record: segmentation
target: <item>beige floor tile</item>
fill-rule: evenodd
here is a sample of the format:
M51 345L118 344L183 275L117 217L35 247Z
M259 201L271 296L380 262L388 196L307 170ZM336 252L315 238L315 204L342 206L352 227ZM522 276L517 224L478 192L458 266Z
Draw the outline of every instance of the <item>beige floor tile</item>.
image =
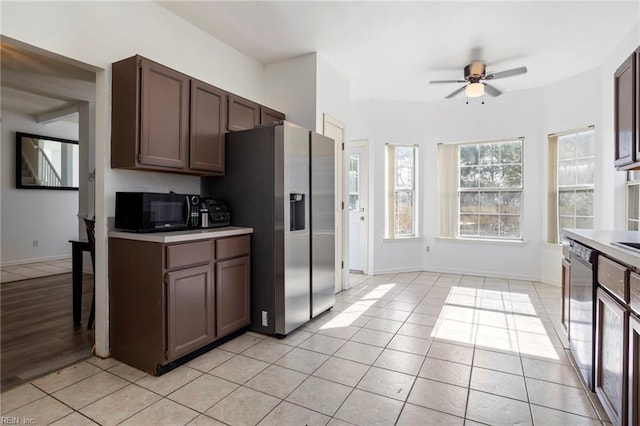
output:
M323 335L337 338L347 340L349 339L361 329L351 325L344 325L340 326L336 325L335 326L330 322L319 329L317 333Z
M238 355L210 371L211 374L235 383L242 384L246 383L246 382L269 366L269 364L262 361L257 360L240 355Z
M383 350L383 348L379 347L356 342L349 341L335 353L335 357L346 359L370 365L374 363Z
M147 376L147 373L125 364L119 363L120 364L111 368L107 371L129 381L134 382L143 378Z
M203 414L201 414L188 424L188 426L226 426L225 424Z
M433 358L455 362L463 364L471 365L474 353L474 349L466 346L457 345L436 341L430 346L427 356L429 358Z
M471 373L471 366L428 357L427 357L418 375L418 376L432 380L443 382L464 387L468 387Z
M330 356L323 354L298 348L296 348L278 360L275 364L284 367L308 374L312 373L326 361Z
M228 352L217 348L203 354L185 364L188 365L186 366L205 372L207 372L227 361L236 355L232 352Z
M385 349L375 362L374 366L413 375L417 375L418 372L425 358L424 356L389 349Z
M115 425L146 408L161 399L160 396L146 389L140 387L134 384L131 384L126 387L119 390L81 409L80 412L98 423L105 426Z
M401 373L399 372L373 367L364 375L357 388L370 392L403 401L407 398L416 376Z
M396 333L403 323L399 321L388 320L379 318L371 318L364 326L364 328L370 329L392 333Z
M224 351L232 352L237 354L242 352L258 343L264 339L245 333L219 346L219 349L226 350Z
M264 340L242 352L242 355L270 363L274 362L293 349L293 347L268 340Z
M387 346L388 349L392 349L400 351L407 352L419 355L426 355L432 342L432 339L424 339L408 336L396 335L389 343Z
M593 419L572 414L562 411L560 411L532 404L531 408L534 424L539 425L561 425L584 426L600 426L601 424L599 420Z
M410 403L461 417L465 416L465 408L467 400L468 389L448 384L420 378L417 378L407 400Z
M183 365L158 377L152 376L146 376L135 383L158 394L165 396L195 379L203 374L203 373L197 370L187 367Z
M275 365L271 365L266 369L250 380L244 385L250 388L263 392L282 399L286 398L289 394L307 378L307 374L302 373Z
M376 312L376 314L372 316L384 319L399 321L405 321L410 314L409 312L383 308Z
M545 335L549 333L552 329L551 324L547 324L537 317L518 315L514 315L514 321L515 329L518 331L541 334Z
M479 368L474 367L472 372L470 388L480 391L520 400L528 402L527 392L523 376L510 374L497 371Z
M262 426L277 426L288 425L323 426L331 419L329 417L319 413L290 403L286 401L283 401L257 425Z
M519 345L521 357L525 358L538 359L544 361L558 363L568 365L572 365L566 354L564 349L551 345L537 345L532 343L524 342Z
M597 414L583 389L571 387L529 378L525 378L528 391L530 403L560 410L583 416L598 419Z
M416 296L418 295L403 295L401 294L395 298L392 302L387 305L386 308L400 311L411 312L423 298L425 295Z
M489 351L481 349L476 349L475 352L473 362L474 367L478 367L500 371L508 373L521 375L523 374L521 358L519 356Z
M47 395L46 393L29 383L14 388L2 393L0 396L1 406L1 412L3 415L10 411L30 403Z
M52 393L65 387L80 381L103 371L97 367L86 362L81 362L58 371L33 381L32 384L48 393Z
M50 424L53 426L94 426L99 424L77 412L74 412Z
M322 378L349 386L354 387L359 382L370 367L371 366L340 358L331 357L314 372L313 375Z
M347 342L346 340L336 338L317 334L316 334L303 342L297 347L309 350L325 354L330 355L334 354L339 348Z
M201 376L170 394L166 397L199 412L204 412L225 397L238 388L237 384L206 374Z
M303 330L297 330L284 337L285 338L268 337L269 340L275 341L279 343L284 344L291 346L298 346L314 334Z
M358 331L350 340L356 342L362 343L375 346L384 347L390 342L394 335L394 334L381 331L364 328Z
M397 426L463 426L466 422L462 417L458 417L426 408L411 404L405 404L397 423Z
M143 410L121 423L124 426L171 426L187 424L198 416L197 412L174 402L168 399L164 398Z
M524 402L472 390L470 390L466 417L472 420L493 425L533 425L529 405Z
M402 408L402 402L400 401L356 389L351 394L337 412L335 417L356 425L392 425L396 422Z
M124 365L114 358L103 358L94 356L85 361L102 369L107 370L119 365Z
M119 389L123 388L129 384L126 380L108 372L102 372L62 389L52 394L57 399L71 407L77 410Z
M430 315L417 313L413 313L407 318L406 322L409 323L421 325L429 326L433 327L436 323L439 317L435 315Z
M49 424L66 416L74 412L71 408L50 396L46 396L7 413L6 412L5 418L16 417L20 418L24 425L28 423L24 419L32 420L31 424Z
M294 403L329 416L333 415L347 397L353 388L316 377L311 376L287 397L287 401Z
M581 383L576 371L571 366L539 360L526 358L522 358L525 376L537 379L580 388L581 387Z
M257 391L245 387L241 387L208 410L205 414L218 420L231 425L253 425L257 423L268 413L279 404L281 400Z

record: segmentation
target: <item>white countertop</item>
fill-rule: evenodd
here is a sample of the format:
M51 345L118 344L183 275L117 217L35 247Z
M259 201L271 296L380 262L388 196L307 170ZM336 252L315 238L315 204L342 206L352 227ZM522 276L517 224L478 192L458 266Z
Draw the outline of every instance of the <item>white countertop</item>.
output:
M239 227L230 227L212 228L165 232L141 233L121 231L109 231L108 238L115 238L162 243L171 243L191 241L213 238L218 238L253 233L253 228Z
M563 232L568 238L576 241L605 254L610 257L628 265L640 269L640 252L611 244L613 242L627 242L640 243L640 231L604 230L570 229L564 229Z

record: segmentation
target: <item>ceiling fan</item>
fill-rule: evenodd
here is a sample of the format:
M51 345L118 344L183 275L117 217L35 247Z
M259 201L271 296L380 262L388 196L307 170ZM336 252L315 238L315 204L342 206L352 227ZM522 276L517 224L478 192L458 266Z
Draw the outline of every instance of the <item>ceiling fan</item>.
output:
M447 99L451 98L464 91L467 97L478 97L483 96L485 92L492 96L498 96L503 93L494 86L486 83L486 81L510 77L526 73L527 67L521 67L494 73L486 74L486 64L479 61L475 61L464 67L464 80L442 80L430 81L429 84L454 83L466 83L445 97Z

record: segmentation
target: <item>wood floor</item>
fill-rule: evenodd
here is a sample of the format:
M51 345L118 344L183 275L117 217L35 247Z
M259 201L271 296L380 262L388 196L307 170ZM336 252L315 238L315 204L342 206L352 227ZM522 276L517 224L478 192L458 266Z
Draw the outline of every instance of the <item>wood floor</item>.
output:
M59 369L90 356L94 342L94 331L86 329L91 303L92 291L92 275L84 274L83 279L82 323L74 326L72 318L72 296L71 273L2 284L0 288L1 321L0 328L1 390L3 391L37 377Z

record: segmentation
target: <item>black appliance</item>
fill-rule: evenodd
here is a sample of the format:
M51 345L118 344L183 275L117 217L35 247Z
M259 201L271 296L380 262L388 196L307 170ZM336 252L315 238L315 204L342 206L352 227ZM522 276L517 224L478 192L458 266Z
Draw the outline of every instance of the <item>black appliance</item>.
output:
M569 326L570 348L579 370L589 388L594 392L595 365L594 361L595 353L595 306L597 282L597 260L598 252L571 240L570 251L571 260L570 295L570 309Z
M200 228L200 195L193 195L170 193L133 192L116 192L115 219L115 228L135 232L154 232Z
M210 198L202 197L200 203L200 226L203 228L221 227L230 226L230 209L221 201Z

